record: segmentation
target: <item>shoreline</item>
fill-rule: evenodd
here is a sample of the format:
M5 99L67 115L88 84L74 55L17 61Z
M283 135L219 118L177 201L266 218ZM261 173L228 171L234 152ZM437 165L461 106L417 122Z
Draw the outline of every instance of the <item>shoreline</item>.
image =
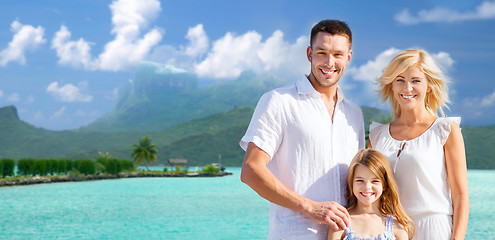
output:
M221 177L230 175L234 175L230 172L220 172L216 174L206 173L202 172L198 173L182 173L160 172L123 172L116 174L108 174L82 175L65 175L43 176L39 176L20 178L10 179L6 180L4 179L0 179L0 187L8 187L28 185L42 184L49 183L72 182L87 181L99 180L114 179L126 178L149 177Z

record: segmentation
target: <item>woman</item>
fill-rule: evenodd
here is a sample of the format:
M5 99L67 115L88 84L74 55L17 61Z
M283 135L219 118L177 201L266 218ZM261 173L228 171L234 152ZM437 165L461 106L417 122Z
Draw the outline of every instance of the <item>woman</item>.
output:
M383 153L391 164L399 189L401 201L406 211L413 220L416 229L414 239L464 239L468 224L469 208L467 173L464 144L460 128L460 118L445 118L442 108L448 103L446 80L441 71L427 51L411 49L399 53L383 71L382 75L378 80L381 88L379 92L383 102L389 100L395 118L388 124L372 123L370 127L370 139L369 146ZM437 117L437 110L441 113L442 117Z

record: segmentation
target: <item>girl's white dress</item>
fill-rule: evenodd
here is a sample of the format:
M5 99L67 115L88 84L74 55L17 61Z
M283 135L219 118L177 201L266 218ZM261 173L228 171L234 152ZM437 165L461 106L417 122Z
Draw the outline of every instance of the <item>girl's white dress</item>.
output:
M457 117L455 118L450 117L446 118L437 118L430 128L417 138L408 141L394 139L390 134L389 124L382 124L373 122L370 127L370 139L372 147L386 156L390 163L393 170L398 185L400 198L402 204L408 214L412 219L415 225L415 230L414 239L418 239L441 240L450 239L452 228L452 217L453 211L445 160L444 150L443 148L451 132L451 125L454 121L459 124L461 119Z

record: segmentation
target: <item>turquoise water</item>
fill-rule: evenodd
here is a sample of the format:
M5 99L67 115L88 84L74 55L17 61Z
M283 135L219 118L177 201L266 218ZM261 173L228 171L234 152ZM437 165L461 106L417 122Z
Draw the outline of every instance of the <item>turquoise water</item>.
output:
M495 170L468 170L468 174L470 201L470 215L467 235L466 239L491 239L495 234Z
M268 224L268 203L239 180L240 168L226 169L233 172L233 176L217 178L142 178L63 183L0 188L0 239L266 239ZM488 239L495 234L494 226L495 186L495 171L473 171L468 171L471 205L471 213L467 239Z

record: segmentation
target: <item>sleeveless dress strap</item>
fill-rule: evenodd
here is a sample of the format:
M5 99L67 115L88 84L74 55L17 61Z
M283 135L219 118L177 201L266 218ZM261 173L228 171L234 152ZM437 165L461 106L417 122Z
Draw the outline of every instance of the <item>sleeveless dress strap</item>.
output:
M387 215L386 218L386 232L390 234L392 237L393 235L393 229L394 221L394 217L390 215Z
M350 226L348 226L347 228L346 226L345 233L345 238L344 236L343 240L354 240L354 237L353 232Z

